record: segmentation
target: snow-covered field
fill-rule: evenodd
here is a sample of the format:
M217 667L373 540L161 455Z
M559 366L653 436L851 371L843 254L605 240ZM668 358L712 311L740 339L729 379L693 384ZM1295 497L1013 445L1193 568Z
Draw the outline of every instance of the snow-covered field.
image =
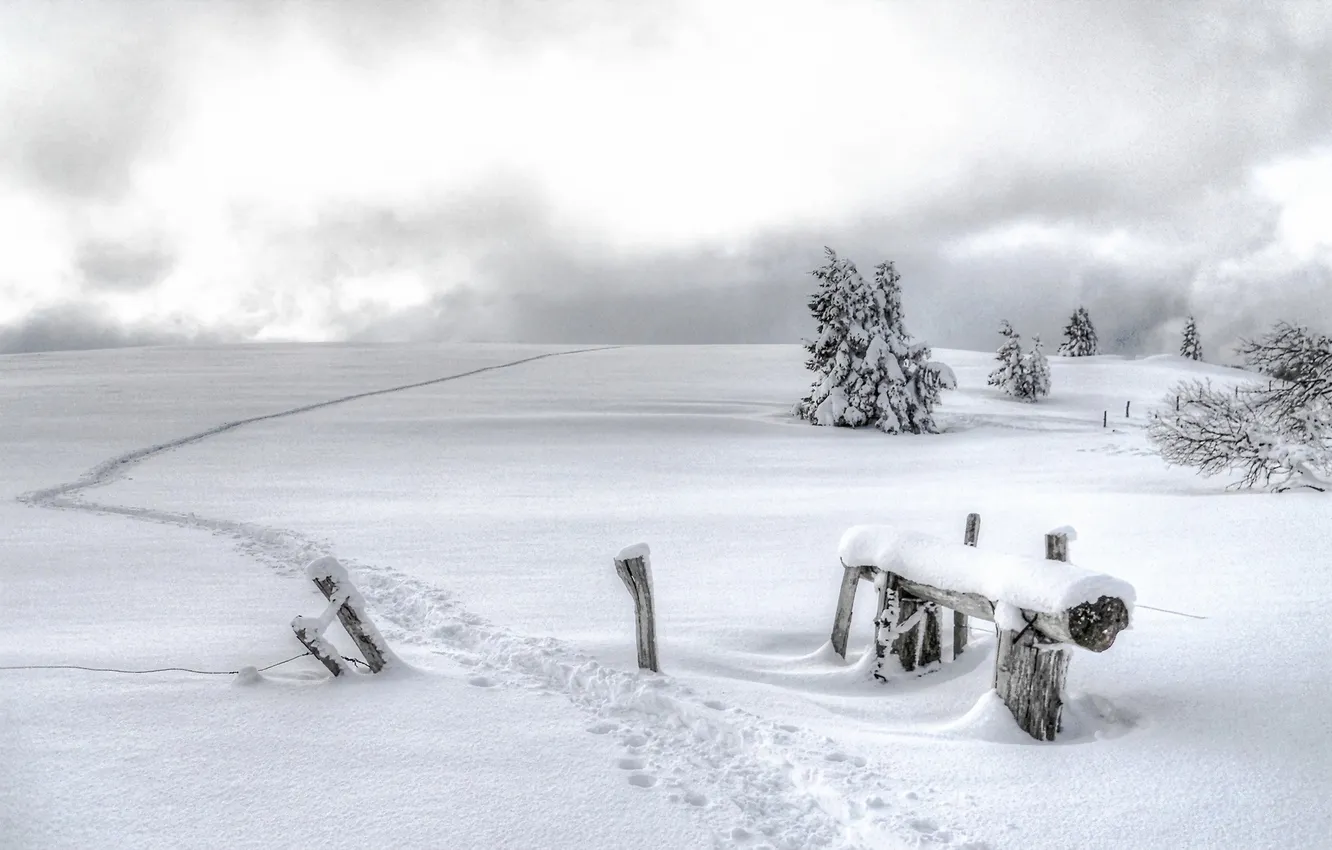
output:
M137 669L174 666L223 671L269 664L299 653L290 619L320 613L324 601L300 571L313 557L331 553L348 564L384 634L410 669L332 681L310 657L274 668L257 680L179 672L137 675L69 670L0 670L0 848L222 847L677 848L714 847L1315 847L1332 845L1332 705L1329 501L1318 494L1233 493L1151 456L1142 433L1148 412L1175 380L1202 373L1225 385L1243 374L1172 358L1054 358L1054 396L1031 406L985 388L990 354L939 351L961 381L939 412L944 435L896 437L806 426L786 416L808 382L798 346L641 347L587 350L516 346L261 346L39 354L0 358L0 665L70 664ZM1057 745L1025 740L986 699L993 656L990 636L940 673L887 685L871 682L855 658L869 640L870 587L862 586L849 663L833 659L826 645L841 573L836 544L849 525L884 522L956 540L970 511L982 514L981 548L1039 556L1046 530L1074 525L1073 561L1134 583L1142 606L1110 652L1072 657L1068 733ZM636 672L631 602L610 561L616 550L641 540L651 544L663 677ZM455 378L215 430L225 423L448 376ZM204 433L158 453L139 451Z

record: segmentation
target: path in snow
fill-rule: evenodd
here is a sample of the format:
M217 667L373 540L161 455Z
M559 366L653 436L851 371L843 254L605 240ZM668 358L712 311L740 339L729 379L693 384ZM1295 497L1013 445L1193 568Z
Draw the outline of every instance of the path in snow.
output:
M468 612L452 593L389 568L352 562L356 582L389 640L445 657L469 670L468 682L479 687L507 686L561 693L588 716L587 733L615 736L624 752L615 765L634 787L659 789L684 806L721 807L735 825L715 839L716 846L795 848L942 846L982 850L986 845L950 831L918 809L919 795L893 778L887 768L838 749L832 741L791 725L778 725L740 709L705 699L670 677L611 669L558 640L518 634ZM366 398L423 387L549 358L614 349L610 346L548 353L425 381L355 394L227 423L181 438L128 452L97 465L75 481L23 494L18 500L33 507L85 511L192 528L231 538L240 549L285 576L300 577L307 562L331 553L331 547L290 530L165 510L87 502L84 491L109 484L149 458L250 424L282 418Z

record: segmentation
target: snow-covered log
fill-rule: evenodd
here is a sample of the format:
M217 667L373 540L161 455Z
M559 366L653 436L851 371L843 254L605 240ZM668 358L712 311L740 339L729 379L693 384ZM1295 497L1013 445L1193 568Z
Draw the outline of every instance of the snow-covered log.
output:
M984 553L975 548L980 517L970 515L964 544L958 545L885 526L858 526L846 532L839 547L844 570L832 640L834 650L844 657L856 585L861 578L873 581L880 592L873 652L876 658L874 676L889 682L895 668L907 673L939 661L938 629L930 630L930 618L939 605L961 614L995 622L1000 635L993 685L1021 728L1039 740L1052 740L1059 729L1068 659L1067 644L1099 652L1109 649L1119 632L1128 626L1135 594L1131 585L1107 575L1089 571L1068 563L1068 540L1076 535L1071 528L1056 529L1046 536L1046 560ZM954 659L962 645L954 635Z
M845 533L838 551L846 566L868 567L898 575L905 592L980 619L994 621L994 603L1002 602L1029 613L1034 629L1053 641L1075 644L1098 653L1109 648L1120 630L1127 627L1136 593L1127 582L1060 561L986 552L963 544L951 544L932 537L887 526L856 526Z
M375 673L380 672L393 657L386 642L366 612L364 599L351 582L345 568L332 556L324 556L310 563L306 569L306 574L330 602L330 610L336 605L336 614L343 627L361 652L370 670Z
M624 548L614 558L616 570L634 600L636 625L636 641L639 668L660 672L657 654L655 632L655 611L653 602L649 547L645 542Z

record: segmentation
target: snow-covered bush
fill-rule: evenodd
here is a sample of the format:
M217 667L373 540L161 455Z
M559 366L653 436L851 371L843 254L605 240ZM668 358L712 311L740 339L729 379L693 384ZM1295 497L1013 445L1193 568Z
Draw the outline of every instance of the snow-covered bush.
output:
M1233 469L1243 472L1239 487L1266 486L1280 491L1302 486L1324 491L1332 486L1332 339L1282 322L1258 340L1245 340L1239 350L1249 364L1278 378L1266 387L1254 384L1230 395L1195 381L1173 389L1179 409L1157 413L1147 434L1168 463L1195 467L1206 476Z
M1195 320L1192 316L1188 316L1183 332L1180 354L1183 357L1198 361L1203 360L1203 352Z
M1021 348L1020 337L1006 320L1001 322L1000 334L1005 338L996 355L999 365L988 376L987 382L1020 400L1034 402L1040 397L1048 395L1051 387L1051 375L1048 361L1042 350L1039 336L1033 337L1033 348L1025 353Z
M1170 401L1178 400L1179 410L1158 410L1149 426L1147 435L1167 464L1194 467L1202 474L1209 476L1233 470L1243 473L1237 487L1261 486L1281 491L1303 486L1322 491L1332 487L1332 396L1315 397L1308 406L1287 412L1276 392L1259 387L1242 388L1238 394L1214 390L1209 383L1190 381L1173 388Z
M877 266L872 286L865 281L851 261L839 258L831 248L826 248L827 263L812 272L819 286L808 304L818 326L815 338L806 342L807 367L818 374L809 394L796 405L795 414L817 425L855 427L870 425L886 433L931 433L937 430L931 414L942 390L956 387L955 377L947 366L930 360L931 352L926 343L913 344L903 322L899 275L890 261Z
M1098 344L1096 332L1091 322L1089 314L1085 307L1078 307L1074 313L1064 331L1065 339L1058 351L1059 355L1070 356L1089 356L1098 354Z

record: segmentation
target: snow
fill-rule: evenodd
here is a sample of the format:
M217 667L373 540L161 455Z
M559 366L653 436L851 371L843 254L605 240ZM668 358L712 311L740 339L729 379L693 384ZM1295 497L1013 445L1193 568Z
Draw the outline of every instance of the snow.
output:
M626 547L620 550L615 556L615 560L624 561L637 558L649 559L650 555L650 546L646 543L638 543Z
M1055 392L1037 406L1017 405L984 388L991 354L941 351L960 384L935 412L942 435L907 437L808 426L789 414L810 385L799 346L634 347L565 355L555 346L264 345L40 354L0 357L0 565L0 664L78 664L139 669L175 665L250 675L123 675L65 670L0 672L0 844L22 848L312 847L715 848L1321 847L1331 833L1332 685L1322 663L1332 629L1324 497L1224 492L1225 481L1165 467L1143 438L1148 412L1179 379L1200 373L1227 387L1252 375L1183 359L1051 358ZM853 525L886 524L957 542L971 511L982 515L980 551L1040 558L1045 530L1068 522L1080 531L1076 562L1131 582L1143 603L1209 618L1201 621L1142 608L1109 652L1073 656L1060 743L1039 745L1018 733L989 695L994 641L980 622L966 654L924 677L872 682L873 657L833 655L827 641L838 589L837 536ZM326 554L343 564L388 643L415 671L412 676L350 675L336 685L310 657L257 672L300 651L289 621L326 605L304 568ZM638 674L631 606L606 554L628 540L651 540L663 676ZM851 646L869 643L874 588L861 582ZM449 380L292 413L305 405L452 376ZM327 637L351 656L345 633L330 626ZM1287 641L1308 651L1272 656Z
M1071 526L1067 525L1063 525L1047 531L1047 536L1055 536L1064 535L1069 543L1077 541L1077 531Z
M1101 596L1119 597L1131 608L1136 592L1131 584L1109 575L1082 568L1074 564L1026 556L998 553L958 543L948 543L928 535L887 526L853 526L843 534L838 549L842 563L849 566L874 566L914 581L944 589L981 595L993 601L1002 601L1026 610L1056 614L1084 602L1096 602Z

